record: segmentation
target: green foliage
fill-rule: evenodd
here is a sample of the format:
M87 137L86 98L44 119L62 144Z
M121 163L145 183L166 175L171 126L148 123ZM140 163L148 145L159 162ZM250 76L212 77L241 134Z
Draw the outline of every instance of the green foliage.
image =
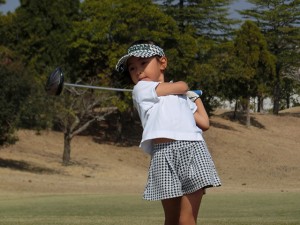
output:
M10 13L10 14L3 16L0 15L0 45L7 46L5 47L11 48L15 45L16 41L16 31L14 26L13 25L13 20L15 17L15 15Z
M180 34L176 39L176 50L179 54L168 56L171 63L174 62L174 64L170 64L172 70L171 75L177 80L187 80L191 89L201 89L205 91L202 99L208 112L209 112L218 105L215 100L215 96L220 95L219 84L221 74L222 76L221 63L223 62L222 55L226 52L222 52L222 42L231 37L232 33L231 26L237 22L228 18L228 12L227 7L231 1L224 0L210 1L188 1L182 0L178 1L170 0L165 1L156 1L166 13L174 18L177 24Z
M21 6L16 11L12 25L14 29L14 33L15 37L13 49L19 52L24 58L28 65L32 67L38 74L42 74L47 67L55 67L62 64L67 53L67 38L71 31L71 22L77 14L80 2L77 0L57 0L53 1L41 0L33 0L29 1L21 1Z
M215 0L211 1L195 0L179 0L181 1L173 0L166 0L164 1L154 1L162 5L162 9L169 15L170 15L175 19L177 23L181 33L186 33L192 28L196 36L203 36L210 39L214 39L218 40L222 39L231 35L232 31L231 26L238 22L228 18L228 5L233 1L227 0Z
M202 89L204 93L202 99L209 112L216 105L215 97L232 100L249 95L253 96L274 92L271 89L274 85L279 91L274 91L284 103L288 104L291 94L295 93L297 85L290 77L299 66L299 13L299 1L257 0L248 1L254 4L253 9L241 12L254 19L264 35L259 34L252 25L238 32L239 38L232 42L233 33L231 27L236 21L228 19L228 6L233 1L227 0L201 1L176 0L157 1L143 0L52 0L23 0L15 12L0 16L0 43L6 50L0 49L9 57L11 51L25 65L21 74L30 74L28 89L32 90L29 97L20 98L20 104L14 107L19 110L14 123L21 127L43 129L50 126L58 108L52 106L59 103L61 112L70 110L64 103L48 97L44 93L44 85L46 77L56 66L62 66L65 72L66 81L85 83L95 81L94 85L109 86L131 89L132 85L128 76L116 73L114 67L120 56L124 54L131 43L139 39L152 39L164 48L169 61L166 76L167 80L187 80L191 89ZM103 99L105 106L117 106L120 111L130 110L132 106L129 93L109 93L99 92L97 97ZM277 60L265 50L264 38L266 38L268 48ZM3 64L5 73L12 70ZM274 69L276 73L276 83L273 82ZM8 61L15 58L5 57ZM242 41L247 40L247 45ZM270 65L275 62L275 67Z
M235 52L236 60L240 60L241 72L238 76L238 78L240 93L244 95L243 97L256 97L258 93L259 86L263 92L263 86L270 86L274 80L275 70L275 59L269 52L267 48L267 44L265 39L258 27L254 23L250 21L246 21L238 32L236 37L234 41L235 45Z
M242 14L247 16L256 20L258 25L262 31L266 38L270 52L277 57L276 66L276 80L273 92L274 106L273 113L277 115L280 108L280 102L282 98L282 90L285 80L283 78L287 76L291 67L300 67L300 61L299 63L300 53L299 49L300 43L300 2L297 0L267 0L269 1L261 0L247 0L254 5L253 9L242 11ZM288 92L292 92L291 88Z
M51 126L51 121L55 113L50 106L51 99L47 98L44 89L45 78L54 68L65 63L65 59L68 54L67 49L68 43L67 41L72 29L72 20L78 15L80 1L69 0L41 1L33 0L31 1L20 1L21 5L17 8L15 13L1 17L0 22L1 26L0 33L0 43L13 49L16 54L18 54L26 66L26 70L31 74L31 93L30 97L26 99L20 110L18 118L18 126L28 128L44 129Z
M221 44L217 44L212 40L207 40L209 39L199 37L197 41L197 54L196 52L197 58L193 68L190 73L187 77L187 81L192 89L201 89L204 93L202 97L202 101L203 101L207 111L210 113L215 108L219 105L217 103L214 97L222 95L222 91L219 87L219 84L225 70L223 69L224 61L228 52L224 46L226 45L225 43Z
M21 109L26 98L30 95L31 85L30 79L28 75L25 71L23 66L15 58L14 53L4 47L0 47L0 91L1 89L0 96L0 145L13 143L16 139L14 136L14 132L16 128L17 120Z
M251 10L246 10L242 13L256 19L258 25L264 33L268 43L270 51L277 57L278 61L278 65L280 64L282 68L279 69L283 70L291 65L291 63L296 63L300 64L297 59L299 59L299 50L298 52L300 37L300 2L293 0L283 0L285 1L273 0L266 1L260 0L248 0L256 6Z
M17 125L19 128L34 129L38 131L50 128L53 126L52 122L55 112L53 111L52 104L53 99L49 98L46 94L44 90L44 86L33 78L31 80L32 85L31 90L31 94L26 99L23 103L19 113L18 119L18 123Z
M223 70L224 72L220 83L220 87L226 99L233 100L249 100L250 97L255 97L270 94L269 92L274 80L275 70L275 58L268 50L266 41L259 29L252 21L245 21L240 30L237 31L237 34L232 45L228 45L228 55L224 57Z
M80 19L73 24L74 30L72 37L72 44L70 45L72 61L72 68L81 67L84 74L80 74L81 77L99 75L102 79L103 84L107 84L115 86L118 82L116 77L110 77L117 61L120 56L124 54L131 43L139 39L152 39L163 45L172 34L176 35L176 24L171 18L161 12L157 6L150 1L123 0L105 0L101 1L91 0L87 0L82 3L82 13ZM76 69L74 69L72 74L76 74Z
M77 82L79 79L85 82L92 77L99 79L99 86L110 86L124 88L131 88L132 84L129 78L122 74L115 73L115 66L119 57L124 54L131 43L140 39L152 39L165 49L171 63L174 67L170 66L168 72L172 74L177 69L174 65L178 65L182 58L178 56L179 52L177 50L179 33L175 21L170 17L162 12L158 6L149 1L139 0L105 0L101 1L91 0L87 0L82 3L80 18L73 23L73 32L70 38L70 56L69 60L70 68L70 78L72 82ZM122 111L131 106L131 102L128 97L122 93L111 93L111 95L117 94L121 100L116 101L118 108ZM187 42L186 38L181 40Z

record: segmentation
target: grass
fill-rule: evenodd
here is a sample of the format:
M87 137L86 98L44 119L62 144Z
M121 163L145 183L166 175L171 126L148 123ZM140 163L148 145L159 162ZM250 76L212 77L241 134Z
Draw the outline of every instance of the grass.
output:
M53 196L36 196L0 197L0 225L107 225L148 225L163 224L163 213L160 202L149 202L142 200L140 196L120 195L103 196L99 195L55 195ZM242 193L234 194L208 193L204 198L201 206L199 224L212 225L296 225L300 224L300 193Z
M205 200L203 201L202 208L200 212L200 220L202 224L211 225L285 225L300 225L300 193L241 193L239 194L227 194L207 195Z

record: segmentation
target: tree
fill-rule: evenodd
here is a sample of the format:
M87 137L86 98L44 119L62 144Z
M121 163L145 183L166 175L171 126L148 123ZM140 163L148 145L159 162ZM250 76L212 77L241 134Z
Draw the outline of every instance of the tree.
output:
M119 74L112 74L115 69L115 65L119 57L124 54L131 43L140 39L152 39L167 49L172 48L176 43L171 42L173 34L176 38L178 35L176 24L172 18L166 15L155 5L149 0L105 0L101 1L93 0L85 0L81 6L81 14L79 20L73 23L74 31L71 36L70 55L71 72L73 81L76 81L80 70L80 77L85 77L98 76L101 80L101 85L108 85L121 87L121 85L129 85L120 83L120 78ZM81 70L77 69L81 66Z
M6 2L6 0L0 0L0 5L3 4L7 3ZM0 12L0 17L2 13L3 12Z
M71 75L66 78L72 82L89 83L92 79L97 85L106 86L123 87L129 83L122 83L124 75L114 73L117 60L126 50L129 45L138 39L145 39L150 37L163 44L167 42L167 38L171 36L171 34L176 35L176 24L171 18L163 14L158 7L149 1L119 0L105 0L101 1L93 0L85 0L81 5L81 13L78 18L73 24L74 29L69 39L70 43L68 46L69 51L68 64L66 72ZM128 103L129 96L124 93L117 94L112 92L91 92L89 91L79 92L69 88L69 92L64 93L64 102L56 101L57 120L64 133L65 142L63 161L66 166L69 162L71 149L70 144L73 137L83 131L90 124L96 120L104 119L105 115L112 112L110 107L108 111L106 106L117 106L124 109L124 105ZM131 108L131 100L127 108Z
M245 21L241 28L237 33L236 37L234 40L234 57L239 68L234 75L234 80L236 84L237 92L239 95L236 97L240 97L244 100L246 108L246 125L250 127L250 97L255 97L259 95L259 93L265 89L264 87L271 84L275 73L275 59L270 53L267 48L267 44L264 37L257 26L253 22L249 21Z
M282 99L282 86L285 81L284 78L291 67L299 68L299 63L300 53L299 49L300 43L300 4L299 0L247 0L255 6L252 9L241 11L242 15L248 16L249 18L254 20L260 28L265 36L266 37L269 49L273 55L275 55L277 59L276 64L276 78L273 91L273 100L274 102L273 113L278 114L280 107L280 102Z
M33 0L29 1L25 0L21 0L20 5L15 12L16 16L14 18L12 25L15 31L14 34L14 40L11 40L10 47L20 53L24 57L24 61L26 62L28 67L31 66L39 77L39 75L44 74L47 68L52 68L63 64L64 61L67 54L68 38L72 30L71 22L78 15L80 2L79 0L55 0L51 1L45 0Z
M200 0L195 1L185 0L176 1L174 0L167 0L165 1L154 1L160 5L164 12L173 17L176 21L179 28L182 39L179 43L180 43L178 50L181 54L179 59L177 59L175 73L179 79L188 81L190 87L194 89L202 89L204 92L202 99L209 114L217 105L215 99L215 97L222 94L217 89L218 85L219 77L222 72L220 69L220 62L223 62L222 56L227 53L223 51L227 41L232 38L233 31L232 26L238 22L228 18L228 6L231 1L225 0L204 1Z
M18 126L30 129L33 128L40 130L51 126L51 107L49 107L49 102L44 91L44 84L48 72L59 65L64 65L66 56L68 55L67 49L68 43L68 38L72 30L72 20L78 15L80 0L57 0L51 1L43 0L41 1L33 0L31 1L20 1L20 5L15 12L1 17L0 23L1 27L0 32L0 43L12 50L17 54L24 64L28 72L32 75L31 79L34 84L30 97L26 99L26 107L20 108L19 122Z
M233 0L215 0L211 1L195 0L167 0L163 1L154 1L161 5L163 9L167 14L172 16L176 21L182 34L189 32L190 27L195 28L195 34L198 36L203 36L210 39L222 39L226 37L232 33L231 25L236 24L234 23L238 22L228 18L228 6Z
M6 0L0 0L0 5L3 4L7 3L6 2ZM0 13L1 15L1 11Z
M96 92L90 89L83 89L67 88L62 96L58 97L54 96L53 106L56 112L55 119L55 124L58 129L63 131L64 137L64 147L62 159L64 165L69 165L71 158L71 142L74 137L79 134L86 130L93 122L98 121L104 120L106 115L117 109L114 107L106 107L113 98L98 91Z
M16 41L15 40L16 35L16 31L13 26L13 21L15 17L15 14L13 13L9 13L6 15L1 15L0 13L0 45L2 45L12 49L13 45L12 42Z
M29 76L26 71L21 62L15 54L15 53L8 49L2 46L0 46L0 107L0 145L8 144L12 144L17 140L14 134L18 120L19 113L26 99L31 93L31 87L32 83Z
M27 70L31 74L35 84L33 87L35 89L27 101L27 107L21 107L20 124L21 127L42 129L50 125L48 114L50 113L51 108L48 107L48 101L45 95L44 88L45 79L48 72L59 65L63 65L68 54L67 50L68 42L68 38L72 30L71 21L75 18L79 11L80 0L55 0L51 1L43 0L34 0L28 1L22 0L15 12L1 17L0 24L0 43L15 52L23 62Z

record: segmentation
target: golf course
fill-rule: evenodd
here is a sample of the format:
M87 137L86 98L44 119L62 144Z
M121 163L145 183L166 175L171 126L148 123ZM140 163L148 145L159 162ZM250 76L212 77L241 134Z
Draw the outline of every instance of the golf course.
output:
M17 133L19 140L15 145L0 148L0 225L139 225L162 225L164 220L163 210L160 202L152 202L143 200L142 195L147 176L150 157L136 146L122 146L104 143L95 143L91 136L77 136L72 140L71 162L69 166L62 166L63 140L63 133L51 131L43 131L38 134L34 131L20 129ZM203 198L199 215L198 224L213 225L300 225L300 106L282 111L277 116L265 113L251 113L251 127L245 127L242 114L237 120L231 120L232 112L219 110L211 116L211 126L204 136L216 166L222 182L222 187L208 189L206 194Z

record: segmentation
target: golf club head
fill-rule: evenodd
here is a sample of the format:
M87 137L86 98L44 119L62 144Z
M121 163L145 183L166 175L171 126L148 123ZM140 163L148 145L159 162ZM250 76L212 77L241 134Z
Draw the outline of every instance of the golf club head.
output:
M45 88L45 90L48 95L52 95L56 96L60 95L63 89L64 83L64 76L61 68L59 67L57 67L49 76L46 83Z

